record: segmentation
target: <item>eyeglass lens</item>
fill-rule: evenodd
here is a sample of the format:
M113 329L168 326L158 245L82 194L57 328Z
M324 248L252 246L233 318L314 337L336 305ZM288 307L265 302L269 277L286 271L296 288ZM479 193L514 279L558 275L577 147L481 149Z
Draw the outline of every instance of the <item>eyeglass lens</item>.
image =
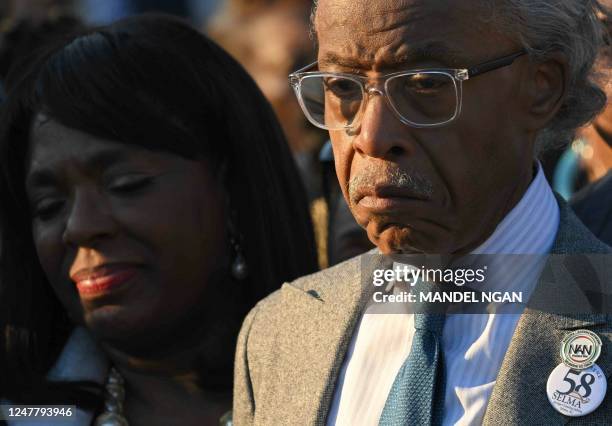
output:
M419 125L433 125L447 122L455 116L458 108L458 91L454 78L448 74L441 72L428 72L398 75L390 78L385 83L390 102L396 113L405 121ZM357 81L344 76L329 75L302 77L300 90L303 103L306 110L311 119L319 125L331 130L350 127L358 121L364 97L364 90L362 85Z

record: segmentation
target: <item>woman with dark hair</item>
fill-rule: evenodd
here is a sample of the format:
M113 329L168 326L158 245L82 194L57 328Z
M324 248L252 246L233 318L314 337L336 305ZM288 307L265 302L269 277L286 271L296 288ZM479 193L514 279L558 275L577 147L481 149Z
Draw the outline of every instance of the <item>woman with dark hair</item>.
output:
M230 407L234 345L243 317L256 302L286 281L316 270L316 258L305 196L285 140L270 107L246 72L218 46L179 20L161 16L146 16L127 19L71 38L30 62L28 70L8 77L8 96L0 122L0 193L2 241L0 280L0 399L23 404L76 404L81 424L213 424Z

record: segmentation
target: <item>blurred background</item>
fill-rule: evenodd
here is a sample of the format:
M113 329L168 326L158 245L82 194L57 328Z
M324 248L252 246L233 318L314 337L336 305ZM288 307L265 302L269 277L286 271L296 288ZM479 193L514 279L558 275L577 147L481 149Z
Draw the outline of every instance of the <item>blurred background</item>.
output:
M305 155L319 150L326 136L306 123L288 83L287 77L289 73L314 61L314 45L309 35L309 18L312 0L0 0L0 64L3 78L9 66L21 57L27 55L46 39L78 27L106 24L129 15L147 12L163 12L183 17L213 38L241 62L257 82L274 107L298 161L305 167L314 160ZM310 196L315 198L319 182L306 181Z

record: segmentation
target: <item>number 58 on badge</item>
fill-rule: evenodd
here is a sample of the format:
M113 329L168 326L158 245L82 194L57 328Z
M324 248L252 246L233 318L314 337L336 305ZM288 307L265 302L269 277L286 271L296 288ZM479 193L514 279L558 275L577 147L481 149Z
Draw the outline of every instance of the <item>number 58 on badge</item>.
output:
M549 376L546 389L549 401L557 411L564 415L574 417L587 415L595 410L602 402L605 396L607 388L607 381L601 368L595 363L601 352L601 339L594 333L588 330L578 330L567 335L563 340L561 347L561 358L563 362L556 367Z

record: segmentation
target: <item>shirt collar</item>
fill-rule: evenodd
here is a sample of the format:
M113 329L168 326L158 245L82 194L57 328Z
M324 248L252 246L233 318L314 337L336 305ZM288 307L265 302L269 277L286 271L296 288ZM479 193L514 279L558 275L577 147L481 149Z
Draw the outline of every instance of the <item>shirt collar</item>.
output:
M471 253L475 254L545 254L549 252L555 240L559 224L559 206L547 181L540 163L538 161L536 175L524 195L514 208L506 215L486 241Z

